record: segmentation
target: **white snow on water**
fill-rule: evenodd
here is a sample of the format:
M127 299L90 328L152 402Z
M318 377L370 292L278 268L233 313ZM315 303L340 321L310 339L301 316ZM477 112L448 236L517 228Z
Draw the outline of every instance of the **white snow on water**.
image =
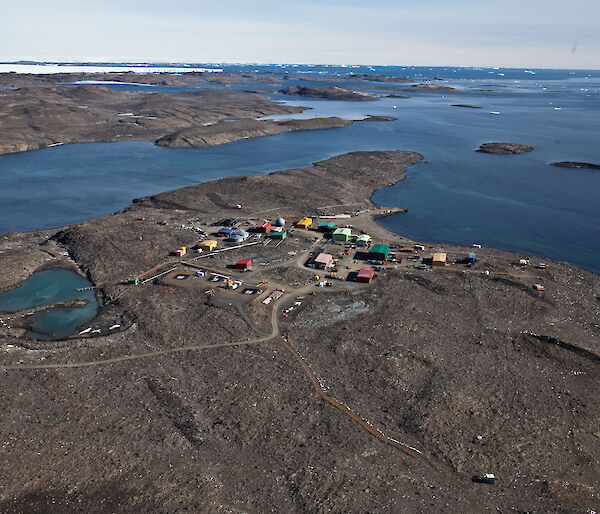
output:
M0 73L5 73L12 72L28 74L43 74L66 73L98 73L121 72L150 73L176 73L199 72L221 72L224 70L215 68L171 67L126 66L92 66L70 65L46 64L17 64L5 63L0 65Z

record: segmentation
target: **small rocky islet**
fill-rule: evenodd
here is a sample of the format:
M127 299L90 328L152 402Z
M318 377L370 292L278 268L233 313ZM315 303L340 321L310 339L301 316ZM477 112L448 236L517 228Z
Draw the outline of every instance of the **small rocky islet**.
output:
M523 144L507 142L492 142L482 144L476 151L478 152L492 154L519 154L526 153L530 152L534 150L533 146Z

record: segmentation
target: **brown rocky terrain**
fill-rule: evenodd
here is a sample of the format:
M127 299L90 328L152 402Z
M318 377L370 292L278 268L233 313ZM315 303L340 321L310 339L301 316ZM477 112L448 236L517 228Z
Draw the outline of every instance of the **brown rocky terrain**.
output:
M59 86L47 86L37 85L8 91L0 91L0 153L20 152L60 144L80 142L136 140L152 141L176 131L229 119L254 118L272 114L300 112L302 108L287 106L273 102L259 95L221 91L208 91L169 93L137 92L121 92L99 85Z
M223 122L212 125L183 129L175 133L161 137L155 143L160 146L173 147L203 147L224 144L244 139L275 135L285 132L304 130L319 130L345 127L355 123L351 120L346 120L336 117L328 118L295 119L283 120L256 120L250 119L228 122Z
M326 87L294 86L290 86L280 90L281 93L294 96L301 96L333 100L352 101L372 101L377 99L374 95L365 92L353 91L336 86Z
M534 150L533 146L523 144L506 142L493 142L483 144L476 150L477 152L493 154L519 154L526 153L530 152Z
M312 168L288 170L261 176L233 177L140 199L120 213L57 230L7 235L0 243L0 288L9 289L38 267L69 263L95 283L104 305L94 327L125 319L121 332L54 342L31 342L0 325L1 512L179 512L186 511L277 512L423 512L587 512L596 508L600 491L600 389L597 378L600 355L600 276L561 263L531 258L530 266L517 266L520 255L484 248L477 250L478 263L469 268L461 261L470 249L426 244L420 258L442 250L448 253L448 266L418 272L408 260L384 266L371 285L332 279L332 287L315 288L314 271L303 266L309 252L322 246L339 257L339 276L361 265L356 255L345 255L343 244L327 242L317 231L295 229L280 246L257 244L194 260L168 256L176 248L199 238L189 225L216 232L221 218L237 218L244 228L267 218L347 213L352 217L334 220L371 234L374 241L406 246L414 243L384 230L372 217L382 213L369 200L374 190L403 179L404 169L422 157L410 152L354 152L317 163ZM251 285L267 280L265 295L249 296L192 276L178 281L176 273L194 274L194 265L233 275ZM148 278L175 265L178 270L135 287L123 283L129 275ZM226 268L240 258L252 258L255 270L246 274ZM495 485L471 483L471 476L495 472ZM274 288L285 288L285 294L267 306L260 301ZM306 298L287 315L282 314L299 297Z

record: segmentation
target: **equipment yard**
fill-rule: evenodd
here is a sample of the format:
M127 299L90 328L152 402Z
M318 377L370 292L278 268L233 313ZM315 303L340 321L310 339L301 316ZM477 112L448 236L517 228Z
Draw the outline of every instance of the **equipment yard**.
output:
M479 247L464 248L415 242L386 231L375 218L403 210L375 207L369 200L375 189L403 179L404 169L422 156L406 152L357 152L316 163L313 168L278 172L265 176L233 177L137 200L123 212L58 230L6 235L0 243L0 293L12 289L37 269L66 266L89 278L101 303L99 316L65 341L36 341L26 338L28 312L0 315L0 369L3 435L0 504L1 512L72 510L144 511L327 512L388 510L392 512L591 511L600 498L600 390L597 379L600 361L600 276L561 263Z

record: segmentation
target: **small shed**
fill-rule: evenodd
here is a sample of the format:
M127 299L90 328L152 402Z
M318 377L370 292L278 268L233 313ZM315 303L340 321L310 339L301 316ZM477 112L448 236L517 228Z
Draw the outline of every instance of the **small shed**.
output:
M296 225L298 228L302 228L307 229L310 227L313 221L312 218L308 217L305 217L298 221Z
M282 240L286 239L287 235L287 232L282 230L283 231L278 231L270 233L269 236L269 237L273 239Z
M333 265L333 261L334 259L333 255L325 253L320 253L315 258L313 262L315 267L321 269L325 269Z
M337 228L333 233L333 237L332 235L333 240L338 241L346 241L350 240L352 236L352 232L350 228Z
M389 253L389 246L385 244L377 244L372 246L369 252L369 259L383 261L387 261Z
M434 266L438 266L442 267L446 265L447 254L446 253L438 252L439 253L434 253L432 261L432 265Z
M476 254L472 252L468 254L468 263L471 264L475 264L476 260Z
M359 270L359 271L356 277L356 281L358 282L367 283L371 283L372 280L375 272L373 268L371 267L364 267Z
M362 234L358 236L356 240L356 244L359 246L368 246L371 242L371 236L367 234Z
M335 223L331 221L325 221L318 224L318 230L321 232L331 232L335 231L337 227Z
M203 251L213 251L217 246L217 241L213 240L206 240L202 242L201 242L199 246Z
M271 223L267 221L260 225L261 226L256 227L255 231L259 233L268 233L271 229Z
M251 259L242 259L238 261L237 261L235 265L235 269L244 270L250 269L251 267Z

